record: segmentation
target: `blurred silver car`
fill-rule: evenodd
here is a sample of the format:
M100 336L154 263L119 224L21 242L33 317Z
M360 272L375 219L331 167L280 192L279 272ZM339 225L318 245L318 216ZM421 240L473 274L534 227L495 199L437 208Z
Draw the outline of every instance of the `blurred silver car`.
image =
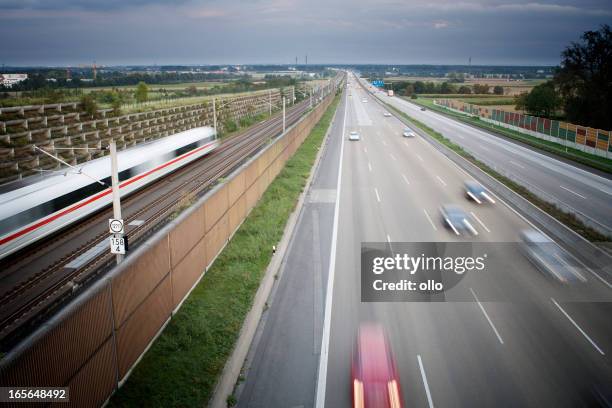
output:
M386 111L383 113L384 118L385 117L390 117L392 116L391 113L390 113Z
M358 141L360 140L360 136L358 132L354 131L351 131L349 134L349 138L348 136L349 141Z
M411 128L407 127L403 129L403 136L406 137L415 137L416 135L416 134Z
M578 281L586 282L586 280L575 265L575 262L568 253L557 244L545 235L540 232L533 230L523 230L520 234L522 251L532 264L537 267L540 271L557 280L563 283L570 283Z
M463 209L456 205L450 204L440 206L440 211L443 224L446 228L450 228L456 235L460 235L463 232L467 232L478 236L478 232L471 223L471 218Z

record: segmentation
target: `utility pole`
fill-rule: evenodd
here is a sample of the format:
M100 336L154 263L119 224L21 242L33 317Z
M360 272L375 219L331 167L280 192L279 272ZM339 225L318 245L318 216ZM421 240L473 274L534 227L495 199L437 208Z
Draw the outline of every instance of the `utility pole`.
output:
M215 98L213 98L213 127L216 135L217 131L217 126L216 109L216 105Z
M286 122L285 109L286 99L283 95L283 134L285 133L286 129Z
M119 187L118 170L117 155L116 144L114 140L112 140L109 145L111 162L111 173L112 187L113 209L113 218L117 220L122 219L121 212ZM117 264L121 263L124 257L124 254L116 254L116 260ZM121 238L123 238L123 234L121 234Z
M273 115L272 114L272 105L271 90L269 90L269 116Z

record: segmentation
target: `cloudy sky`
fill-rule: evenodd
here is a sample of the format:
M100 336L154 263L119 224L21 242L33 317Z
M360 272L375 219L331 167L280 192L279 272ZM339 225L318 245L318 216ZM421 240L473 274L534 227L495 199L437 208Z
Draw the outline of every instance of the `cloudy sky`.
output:
M301 64L307 52L310 63L465 64L471 55L473 64L508 64L519 65L558 64L561 50L587 30L596 30L602 23L612 23L612 0L249 0L0 0L0 65L76 65L95 61L99 64L194 64L293 63L297 55Z

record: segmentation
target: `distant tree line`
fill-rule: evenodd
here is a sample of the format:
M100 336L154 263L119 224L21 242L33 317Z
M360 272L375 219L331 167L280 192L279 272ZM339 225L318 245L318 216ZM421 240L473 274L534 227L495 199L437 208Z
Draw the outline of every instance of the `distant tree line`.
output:
M409 81L398 81L385 84L387 89L392 89L396 94L406 96L412 96L420 94L487 94L491 93L498 95L503 95L504 91L503 87L499 86L492 87L486 84L475 84L471 86L467 85L461 85L449 82L431 82L417 81L413 82Z
M174 72L148 73L135 73L116 71L98 73L95 80L86 80L91 73L80 72L72 74L71 80L66 79L66 72L55 70L50 71L29 73L27 79L19 83L15 84L10 88L3 88L0 84L0 91L31 91L46 88L78 88L101 87L132 86L136 85L141 82L152 84L173 84L185 82L217 81L222 80L249 79L248 75L242 75L202 73L178 73Z

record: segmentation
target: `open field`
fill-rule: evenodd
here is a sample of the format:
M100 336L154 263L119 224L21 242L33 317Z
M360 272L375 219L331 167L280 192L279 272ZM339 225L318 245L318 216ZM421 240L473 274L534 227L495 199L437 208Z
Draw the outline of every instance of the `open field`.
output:
M458 94L421 94L418 99L426 100L431 102L435 99L453 99L476 105L513 112L523 113L523 111L515 109L515 103L513 97L497 95L483 94L474 94L470 95Z

